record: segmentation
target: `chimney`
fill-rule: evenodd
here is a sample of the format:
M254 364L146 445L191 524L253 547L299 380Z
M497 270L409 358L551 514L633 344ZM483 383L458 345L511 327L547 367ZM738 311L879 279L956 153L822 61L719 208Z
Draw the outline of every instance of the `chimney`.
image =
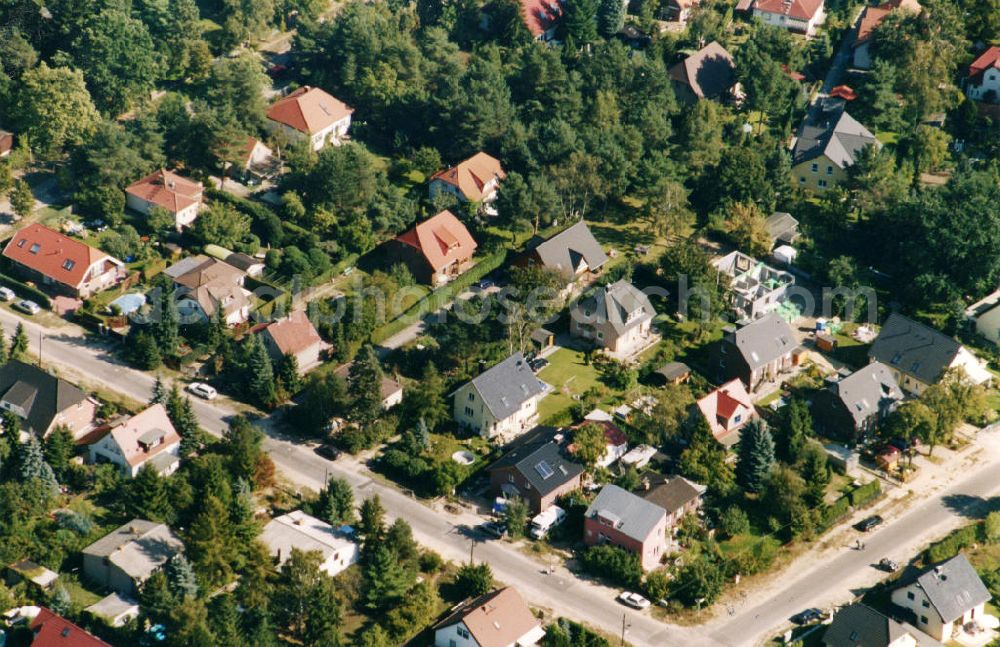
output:
M171 180L168 181L167 185L169 189L174 190L176 186L176 185L175 181L171 179Z
M649 491L651 486L651 483L648 477L644 477L642 481L642 486L645 491Z

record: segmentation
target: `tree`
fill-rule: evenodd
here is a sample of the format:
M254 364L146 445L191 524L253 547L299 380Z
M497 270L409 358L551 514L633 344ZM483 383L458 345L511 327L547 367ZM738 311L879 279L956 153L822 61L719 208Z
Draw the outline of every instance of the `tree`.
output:
M36 479L50 496L56 495L59 490L59 485L52 469L44 459L42 449L35 434L29 434L28 440L18 446L18 478L23 482L30 482Z
M166 405L169 394L163 382L161 377L157 374L154 384L149 404L153 405L157 404Z
M888 437L912 438L916 437L929 446L929 456L933 453L934 448L945 440L940 435L941 428L938 423L937 414L925 403L919 400L913 400L902 403L887 419L884 429Z
M189 457L201 448L203 433L201 429L191 403L190 398L181 394L176 383L174 382L167 398L166 409L171 422L181 438L180 455L185 458Z
M213 65L206 83L206 93L209 104L222 114L229 115L246 131L253 132L263 124L266 107L265 90L271 86L270 81L256 56L247 54L234 58L220 58ZM245 134L242 145L246 144Z
M599 0L599 4L597 10L597 16L598 28L602 36L606 38L611 38L623 28L625 20L625 3L620 0Z
M136 475L128 484L124 503L126 512L131 518L140 518L160 522L172 522L174 515L174 510L169 497L165 480L154 467L147 465L142 467Z
M572 42L578 46L584 46L597 40L597 7L596 0L567 0L564 6L563 26L566 39L572 39Z
M661 179L646 193L644 209L645 215L652 223L656 233L669 239L685 235L694 223L694 215L689 206L688 199L688 191L683 184L667 177Z
M225 452L229 459L229 469L234 478L249 482L253 479L257 465L261 458L264 435L260 428L250 422L246 417L241 415L234 417L223 434L223 440L225 444Z
M350 368L350 375L348 383L348 391L352 401L349 413L352 420L364 425L370 424L379 418L382 412L381 382L382 374L378 359L371 344L367 344L358 351Z
M724 580L724 574L717 564L706 557L701 557L693 559L682 567L675 577L671 591L672 596L686 606L690 607L713 604L722 591Z
M161 306L158 312L159 316L154 325L153 333L156 339L161 356L172 357L177 354L180 341L180 315L177 303L171 290L164 290L161 295Z
M10 197L11 206L17 216L24 219L34 211L35 203L35 197L30 187L26 181L19 179L14 182L14 187Z
M66 469L73 455L75 445L73 436L65 425L60 424L44 439L44 453L46 461L57 475L62 475Z
M65 67L51 68L43 61L38 67L27 71L22 75L20 92L16 95L13 115L17 116L18 130L26 137L34 151L45 157L55 157L66 145L76 145L82 143L100 119L86 87L82 70Z
M425 365L421 379L405 392L404 409L409 420L422 420L428 429L434 429L449 417L450 413L446 396L447 387L434 362L430 361Z
M275 0L222 0L223 10L220 15L225 16L222 26L225 39L225 46L229 48L253 41L264 32L275 14Z
M413 582L413 575L404 568L389 549L383 545L376 546L363 570L365 607L372 611L383 611L397 605L402 599Z
M265 408L272 408L277 402L277 396L276 385L272 363L269 353L262 340L260 335L249 335L245 343L246 347L247 364L246 375L247 381L246 388L248 394L255 403Z
M126 354L129 361L138 368L145 370L154 370L162 366L162 357L155 336L145 330L146 326L133 326L129 333Z
M229 248L237 247L247 239L250 233L251 221L250 217L236 210L235 206L222 202L215 201L209 204L206 208L202 209L190 230L190 234L195 240L203 245L208 244L214 244Z
M176 598L181 600L198 597L199 588L193 567L183 553L176 553L166 562L165 571L169 589Z
M695 421L687 448L681 453L679 467L680 474L697 482L709 485L716 493L725 492L731 487L733 476L732 470L726 462L726 451L713 435L704 419L699 416Z
M476 565L470 563L460 567L455 576L455 584L459 591L461 596L476 598L492 591L494 587L494 577L489 564L483 563Z
M573 443L575 447L575 455L591 470L605 454L607 450L607 443L604 428L595 423L586 423L575 431L573 437Z
M405 519L398 518L389 527L384 540L385 545L395 554L398 561L409 569L416 569L419 556L419 547L413 537L412 528Z
M726 224L726 229L729 235L737 246L751 256L760 257L767 255L770 250L772 243L767 227L766 217L756 204L744 202L737 202L730 207L730 216Z
M788 540L812 529L812 524L818 519L818 510L810 510L804 501L806 485L802 477L791 468L781 465L776 465L767 476L759 498L765 512L769 517L770 528Z
M750 528L750 523L746 512L736 505L731 505L724 510L719 518L719 529L721 534L727 538L731 538L749 532Z
M228 514L224 505L216 496L210 494L204 498L202 509L194 519L187 534L187 553L192 560L198 573L212 586L218 586L229 581L232 575L231 561L233 536Z
M714 166L720 161L724 145L723 137L724 119L723 109L712 101L698 101L687 113L681 123L680 134L682 158L686 166L691 169L693 175L698 176L707 168Z
M822 446L815 442L811 442L803 452L803 463L801 469L801 474L806 486L804 497L807 504L811 507L816 507L823 503L826 494L826 490L831 478L830 469L826 453Z
M813 423L807 402L803 398L795 397L781 412L777 426L776 448L780 458L791 464L797 460L808 438L813 435Z
M774 462L774 443L766 424L759 420L753 420L744 426L741 432L737 452L736 479L738 484L747 492L757 493L761 491L768 474Z
M336 632L341 623L341 608L337 598L333 579L321 570L322 556L318 551L306 552L293 548L287 560L282 564L271 600L275 620L281 627L286 627L294 637L305 644L333 646L339 643Z
M349 525L354 523L355 519L353 490L347 480L331 477L326 486L320 494L313 508L318 516L328 523L336 527L345 524Z
M364 500L360 508L360 521L358 525L358 532L363 541L363 547L367 551L373 548L384 539L385 531L385 510L379 496L376 494Z
M515 496L507 500L505 509L503 515L504 522L511 538L516 539L524 535L530 512L527 503L523 498Z
M277 370L277 385L279 390L287 397L296 393L301 389L302 383L297 358L294 354L285 354L280 358Z

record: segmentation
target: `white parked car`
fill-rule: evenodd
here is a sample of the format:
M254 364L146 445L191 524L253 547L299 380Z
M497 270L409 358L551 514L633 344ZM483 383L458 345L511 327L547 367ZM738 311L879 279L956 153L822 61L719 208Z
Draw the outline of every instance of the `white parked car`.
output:
M30 315L34 315L41 312L41 307L35 302L28 300L23 300L14 304L14 308Z
M16 297L14 291L9 288L5 287L0 287L0 300L5 301L13 301Z
M218 394L215 388L203 383L196 382L188 385L188 391L195 395L196 395L207 400L212 400L216 398Z
M636 609L643 610L647 608L651 605L650 601L637 593L631 592L622 592L618 597L619 601L626 605Z
M553 505L541 513L537 515L531 520L530 533L533 538L537 539L541 539L547 535L550 530L564 521L566 517L566 512L558 506Z

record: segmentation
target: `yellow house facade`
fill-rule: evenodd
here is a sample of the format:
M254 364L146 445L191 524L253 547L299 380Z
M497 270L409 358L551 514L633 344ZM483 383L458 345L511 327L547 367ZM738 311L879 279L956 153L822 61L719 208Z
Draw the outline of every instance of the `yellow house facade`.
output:
M847 171L825 155L821 155L817 158L799 163L792 168L793 181L800 187L806 190L819 193L839 184L847 179Z

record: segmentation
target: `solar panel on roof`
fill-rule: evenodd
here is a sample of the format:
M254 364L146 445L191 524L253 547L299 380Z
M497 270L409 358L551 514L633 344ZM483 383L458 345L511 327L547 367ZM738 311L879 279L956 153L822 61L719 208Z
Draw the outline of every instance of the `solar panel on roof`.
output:
M544 460L535 465L535 469L539 476L544 480L552 476L554 472L547 462Z

